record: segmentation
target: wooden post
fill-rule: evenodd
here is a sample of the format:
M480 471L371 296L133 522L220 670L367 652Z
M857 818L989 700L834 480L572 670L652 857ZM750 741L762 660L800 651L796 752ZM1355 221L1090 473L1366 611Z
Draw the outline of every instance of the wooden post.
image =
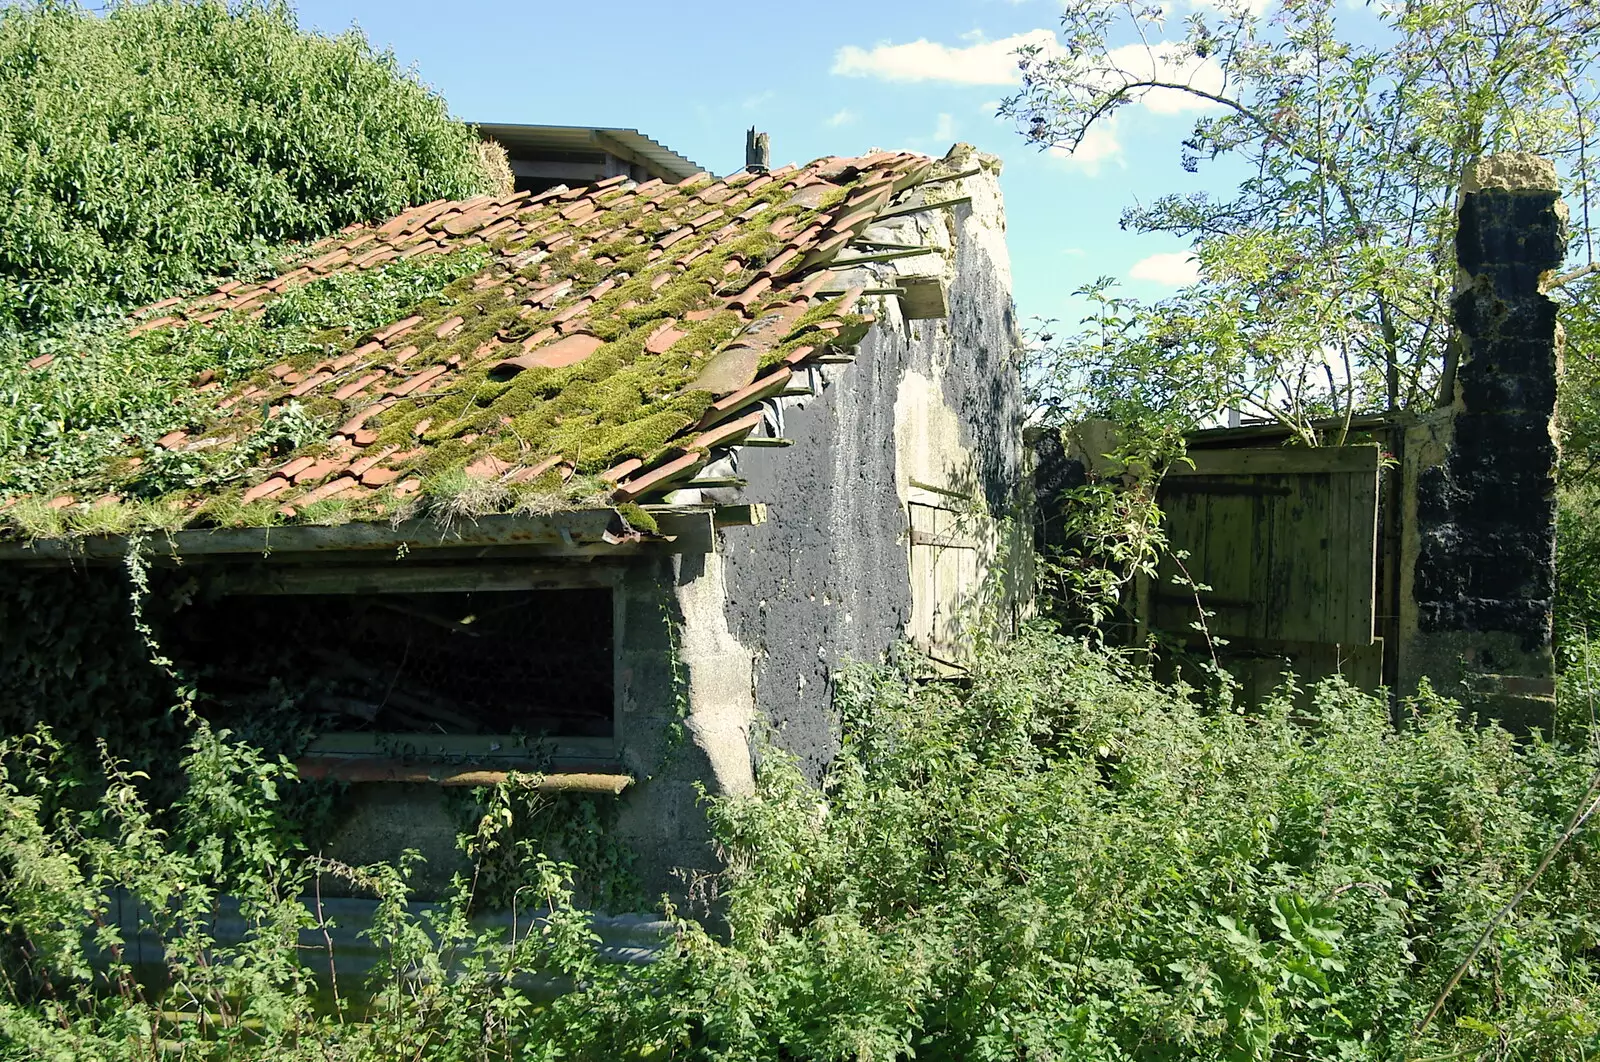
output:
M747 131L746 146L746 159L745 170L756 173L766 173L770 168L770 139L766 132L758 132L753 126Z

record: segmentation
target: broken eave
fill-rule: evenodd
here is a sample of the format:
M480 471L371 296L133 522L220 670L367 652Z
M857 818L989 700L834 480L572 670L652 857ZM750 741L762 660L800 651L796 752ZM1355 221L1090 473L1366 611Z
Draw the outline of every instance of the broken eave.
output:
M673 506L654 515L659 530L650 534L630 527L616 509L607 507L559 512L545 515L493 515L442 522L430 517L395 524L355 522L330 526L308 525L186 530L144 535L141 552L151 558L224 558L234 556L316 556L337 554L426 551L476 555L509 554L557 558L624 557L645 554L690 554L714 552L718 508ZM130 551L129 535L109 535L0 542L0 562L66 563L122 560Z

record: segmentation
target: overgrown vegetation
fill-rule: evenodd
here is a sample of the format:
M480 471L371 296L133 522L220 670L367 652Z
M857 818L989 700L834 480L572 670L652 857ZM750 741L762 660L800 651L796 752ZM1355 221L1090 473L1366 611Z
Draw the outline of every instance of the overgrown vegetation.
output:
M353 30L332 38L300 31L291 7L281 0L116 2L101 14L55 0L7 6L0 15L0 177L7 191L7 221L0 229L0 335L38 331L153 302L213 274L259 266L284 242L321 236L351 222L389 216L414 203L472 195L488 186L471 130L450 118L443 100ZM31 356L10 344L0 348L0 365Z
M1594 792L1595 752L1462 725L1448 706L1424 697L1396 730L1384 701L1329 683L1298 707L1290 691L1250 714L1210 705L1152 683L1124 660L1039 630L981 660L969 689L913 683L899 671L856 672L841 684L844 746L819 793L780 752L763 754L758 795L709 805L725 860L718 921L680 920L653 966L604 965L560 866L510 838L507 797L492 798L464 843L479 866L514 848L523 916L516 941L473 926L474 878L426 921L407 911L402 869L335 867L286 846L274 801L292 772L192 720L185 795L167 832L158 831L135 778L103 753L104 791L86 807L62 796L64 751L42 736L7 738L0 751L0 919L9 956L0 966L0 1034L10 1058L145 1058L158 1048L188 1058L477 1058L960 1059L1579 1058L1600 1048L1594 952L1600 863L1586 833L1570 840L1495 931L1427 1029L1416 1032L1457 966ZM315 981L328 956L294 948L314 914L297 900L319 876L340 875L378 897L371 937L385 957L364 988ZM168 946L164 979L123 966L107 888L131 889ZM243 942L213 939L208 927L221 891L237 894L250 934ZM523 989L548 976L570 990L542 1003Z

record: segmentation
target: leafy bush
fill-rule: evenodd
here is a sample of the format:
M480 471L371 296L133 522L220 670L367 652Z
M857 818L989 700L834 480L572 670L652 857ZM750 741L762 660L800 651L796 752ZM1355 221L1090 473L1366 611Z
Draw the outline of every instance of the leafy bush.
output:
M290 6L280 0L168 0L114 4L103 17L55 0L43 0L0 9L0 181L7 190L7 217L0 229L0 332L60 325L108 309L146 304L211 274L261 260L273 245L320 236L350 222L383 216L434 198L469 196L487 186L471 130L450 118L444 101L353 30L332 39L299 31Z
M286 853L272 824L274 790L289 772L199 725L185 765L192 784L169 837L155 833L136 784L113 764L96 813L52 820L44 812L59 756L46 740L11 740L0 758L0 935L18 950L0 966L0 1038L17 1058L149 1057L158 1044L189 1058L460 1058L957 1059L1578 1058L1600 1049L1600 984L1595 966L1600 859L1580 831L1499 926L1427 1031L1409 1041L1448 979L1592 790L1596 755L1461 725L1450 705L1425 698L1397 730L1383 702L1332 682L1309 696L1288 691L1254 715L1207 709L1086 645L1036 632L982 660L969 688L913 684L899 672L857 672L843 681L844 746L821 793L779 752L763 755L758 796L709 805L725 860L716 933L685 919L662 960L643 968L599 964L558 866L524 851L525 897L546 905L533 930L511 943L470 929L471 885L425 924L404 909L404 872L391 866L345 871ZM360 1007L322 995L293 957L294 930L312 921L295 897L315 872L348 874L381 896L372 937L388 954ZM81 942L116 943L96 922L110 885L130 888L150 904L168 943L170 988L161 996L116 966L95 972ZM240 945L211 942L204 927L219 888L238 892L256 933ZM504 850L510 803L496 793L468 849L481 860ZM515 980L531 972L568 977L572 990L544 1003L525 997Z

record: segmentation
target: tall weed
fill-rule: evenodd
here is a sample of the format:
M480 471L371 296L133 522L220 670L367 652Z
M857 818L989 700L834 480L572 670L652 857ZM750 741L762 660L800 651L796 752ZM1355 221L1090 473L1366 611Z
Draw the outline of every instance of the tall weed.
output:
M921 684L897 669L853 671L840 680L843 746L820 792L779 749L763 750L756 796L707 802L725 864L710 922L673 917L676 933L653 966L601 964L564 868L526 851L518 905L537 914L515 940L473 929L473 882L424 920L405 905L405 867L332 868L274 844L273 807L288 770L199 726L185 764L191 787L169 835L156 832L131 780L107 759L105 791L90 814L43 814L60 751L40 736L7 742L0 757L0 928L13 951L0 999L0 1033L13 1057L361 1058L992 1059L1576 1059L1600 1050L1597 855L1581 831L1503 921L1422 1036L1413 1033L1454 971L1561 832L1597 766L1596 753L1462 725L1453 706L1425 695L1395 729L1385 702L1330 681L1297 708L1290 690L1253 713L1201 704L1188 691L1155 685L1117 655L1038 630L981 658L968 686ZM380 897L371 935L387 957L363 991L332 999L295 957L294 936L313 919L298 897L319 873L342 873ZM92 954L116 949L102 897L114 885L144 897L169 945L164 984ZM208 939L206 915L224 888L240 897L254 932L242 944ZM480 860L502 843L511 802L492 793L470 851ZM567 990L549 999L527 989L554 982Z

